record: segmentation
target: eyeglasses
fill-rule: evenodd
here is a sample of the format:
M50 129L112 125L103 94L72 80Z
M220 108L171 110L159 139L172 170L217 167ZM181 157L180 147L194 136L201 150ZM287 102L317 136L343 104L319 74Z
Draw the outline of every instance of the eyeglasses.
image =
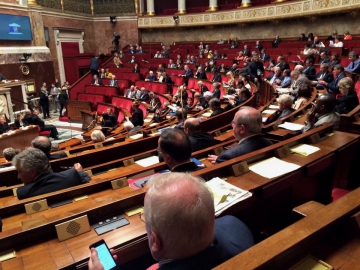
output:
M145 217L144 212L141 212L139 215L139 217L141 220L142 221L146 224L146 220Z

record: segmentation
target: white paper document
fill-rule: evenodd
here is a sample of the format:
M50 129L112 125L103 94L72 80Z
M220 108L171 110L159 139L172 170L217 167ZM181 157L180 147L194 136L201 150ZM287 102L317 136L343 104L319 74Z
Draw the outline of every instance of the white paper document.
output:
M205 112L207 113L203 113L202 116L206 117L210 117L211 115L211 113L209 112Z
M267 109L263 111L262 110L262 114L274 114L276 111L277 110L273 110Z
M275 90L279 93L284 93L282 94L289 93L289 89L287 88L278 88Z
M224 99L228 99L234 96L230 95L224 95L223 97Z
M305 126L304 125L292 123L290 122L285 122L282 124L278 125L278 127L293 131L298 131L303 130L301 129Z
M137 164L143 167L146 167L151 166L155 164L159 163L159 157L157 156L151 156L147 158L145 158L134 162Z
M269 109L277 109L275 110L279 109L279 106L277 105L271 105L270 104Z
M288 173L296 170L301 167L300 166L295 164L283 161L275 157L271 157L273 158L270 158L254 164L249 167L250 170L264 177L269 179L277 177Z
M307 156L320 150L320 148L310 145L304 144L300 144L290 149L291 151L291 152L299 154L305 156Z
M153 127L154 126L159 125L159 123L153 123L149 125L149 127Z
M136 134L131 136L129 136L129 138L135 140L136 139L143 138L143 134L141 132L140 134Z
M249 191L243 190L235 186L228 183L220 178L216 177L207 182L206 183L214 195L215 215L216 216L220 215L223 211L235 204L252 196L253 195ZM227 196L225 201L221 202L220 203L220 199L223 195Z
M145 121L143 122L151 122L153 120L148 118L143 120Z

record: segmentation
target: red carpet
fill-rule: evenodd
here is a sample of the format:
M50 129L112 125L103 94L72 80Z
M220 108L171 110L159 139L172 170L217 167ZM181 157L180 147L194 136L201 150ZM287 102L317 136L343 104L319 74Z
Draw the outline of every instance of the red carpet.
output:
M68 117L65 115L61 116L63 117L59 117L59 121L64 122L68 122Z

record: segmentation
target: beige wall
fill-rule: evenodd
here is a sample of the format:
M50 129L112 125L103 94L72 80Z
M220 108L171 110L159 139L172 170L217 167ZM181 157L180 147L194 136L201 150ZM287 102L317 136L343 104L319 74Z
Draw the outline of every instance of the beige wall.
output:
M360 34L360 15L354 18L347 14L337 15L319 17L306 18L301 18L289 20L278 21L276 25L274 22L263 22L239 25L223 25L186 28L177 27L145 29L141 30L142 42L157 42L161 41L168 45L176 41L190 41L213 40L226 39L230 37L237 37L241 40L254 39L268 39L273 37L278 34L282 37L296 37L303 33L313 32L315 34L322 36L326 36L331 34L333 30L337 30L340 34L347 30L354 34Z

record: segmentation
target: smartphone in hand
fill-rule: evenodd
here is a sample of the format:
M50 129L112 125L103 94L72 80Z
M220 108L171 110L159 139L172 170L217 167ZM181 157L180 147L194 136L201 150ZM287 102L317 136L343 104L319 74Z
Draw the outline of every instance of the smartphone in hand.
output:
M103 239L89 246L90 250L91 248L95 248L97 251L99 260L102 265L103 265L104 269L105 270L115 270L119 269L119 268L110 251L104 240Z

